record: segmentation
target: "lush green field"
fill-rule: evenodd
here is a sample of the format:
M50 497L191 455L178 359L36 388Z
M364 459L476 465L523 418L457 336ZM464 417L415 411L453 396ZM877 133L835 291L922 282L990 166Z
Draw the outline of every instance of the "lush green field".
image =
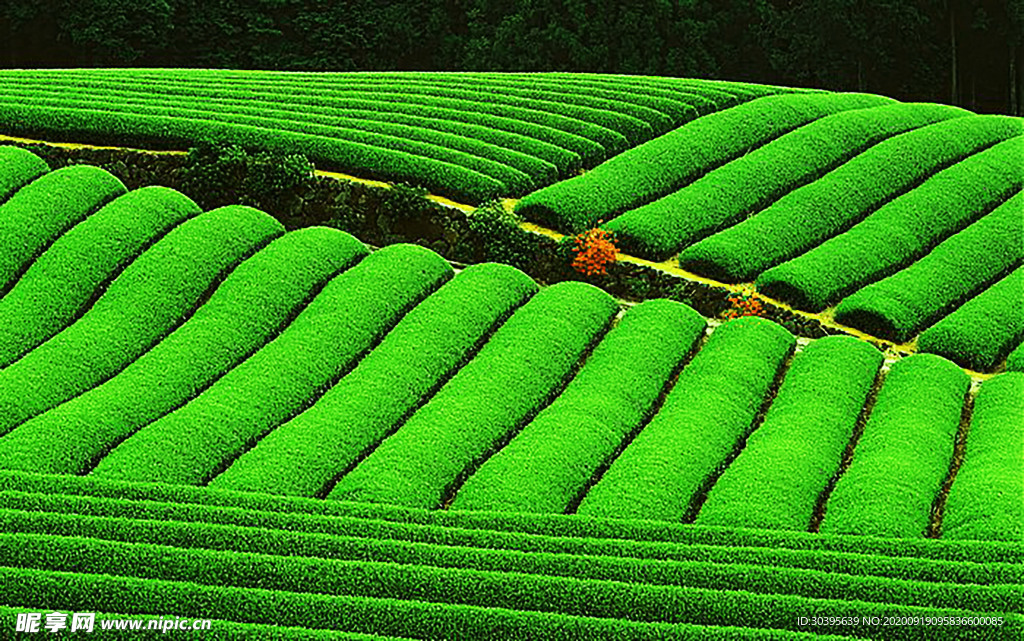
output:
M702 116L773 93L802 91L740 83L661 78L649 79L589 74L417 73L356 73L316 74L204 70L112 69L47 71L0 70L0 128L5 134L127 146L184 148L202 141L305 154L322 167L366 176L419 183L438 193L476 203L493 197L519 196L567 177Z
M763 317L711 322L680 302L660 299L628 304L583 281L542 286L517 269L494 262L456 267L423 246L399 244L376 249L339 230L316 226L289 232L267 213L237 205L206 211L168 187L130 190L105 170L83 165L53 171L29 153L0 146L0 626L30 611L97 612L101 616L211 618L209 638L344 639L1019 639L1024 633L1024 481L1021 460L1024 374L1012 371L980 380L963 370L1023 369L1024 137L1020 119L978 116L946 106L901 104L879 96L797 91L725 82L556 74L290 74L220 71L0 71L0 133L144 146L226 141L304 153L335 169L395 180L410 179L467 200L526 194L519 209L565 231L606 222L633 251L659 259L680 253L684 267L724 280L743 281L806 310L835 309L837 320L899 342L918 336L919 354L897 358L851 336L805 341ZM824 625L816 617L856 617L850 625Z

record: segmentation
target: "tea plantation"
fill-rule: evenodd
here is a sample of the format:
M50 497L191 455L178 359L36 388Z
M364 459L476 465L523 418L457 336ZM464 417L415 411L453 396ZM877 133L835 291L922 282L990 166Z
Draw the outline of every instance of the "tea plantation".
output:
M168 186L129 189L108 171L82 163L55 170L26 149L0 145L0 628L31 612L95 612L100 618L204 618L213 622L201 639L765 639L1021 639L1024 621L1024 120L866 94L800 90L730 82L588 74L285 73L208 70L0 70L0 135L163 150L212 141L307 155L319 166L384 181L409 181L469 203L514 196L526 218L563 232L608 228L631 253L721 282L752 284L766 296L915 349L902 358L848 334L808 340L765 318L707 319L682 302L661 298L628 303L581 279L548 285L502 263L453 264L426 247L401 242L378 248L326 225L290 230L268 213L240 204L207 210ZM139 638L129 629L101 636Z

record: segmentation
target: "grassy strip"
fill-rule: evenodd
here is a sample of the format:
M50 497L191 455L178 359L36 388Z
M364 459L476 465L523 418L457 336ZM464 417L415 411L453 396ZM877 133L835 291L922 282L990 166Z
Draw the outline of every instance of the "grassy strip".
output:
M765 294L807 311L819 311L865 285L891 274L928 253L932 248L988 214L1024 187L1024 134L1000 143L935 174L918 187L889 202L843 233L828 240L800 256L766 271L756 278L757 288ZM1024 219L1017 208L1017 222L1021 232L1016 235L1017 255L1024 253Z
M324 115L362 116L370 120L411 124L444 131L450 131L506 147L517 148L573 172L579 169L584 157L594 164L605 156L604 148L594 141L547 124L536 122L545 118L530 118L520 113L498 115L461 108L459 103L427 96L411 103L404 94L389 92L348 91L330 96L318 93L295 93L279 98L257 94L247 87L218 90L215 95L172 93L174 86L163 87L158 85L145 93L163 96L170 100L180 97L201 99L204 104L236 106L249 105L305 113L313 112ZM138 91L120 90L118 83L106 83L100 90L109 95L130 97L140 95ZM93 81L77 81L61 77L61 85L80 89L97 88ZM28 87L39 90L38 83L28 83ZM12 86L10 79L4 78L5 86Z
M905 581L756 566L697 566L675 575L670 583L599 579L523 572L517 569L499 571L393 563L366 559L346 560L188 548L87 538L0 532L0 554L6 567L71 572L87 567L90 574L106 574L225 587L254 587L291 592L422 601L463 605L508 607L520 610L656 622L698 623L680 607L697 593L714 589L725 600L739 591L761 596L788 596L862 602L900 607L958 609L976 612L1019 613L1024 606L1024 585L977 586ZM743 625L741 621L722 621L727 625Z
M730 228L711 236L688 248L680 254L680 263L685 269L726 282L748 282L766 270L813 248L842 233L891 200L915 187L934 173L979 151L1024 132L1024 120L1005 116L972 116L944 121L893 137L876 145L814 182L791 192L754 216Z
M120 196L61 236L31 264L14 286L0 301L0 368L6 367L26 353L52 337L69 325L102 290L103 286L154 242L180 223L201 213L201 209L186 196L164 187L147 187Z
M619 137L630 147L654 136L652 126L637 116L640 112L649 117L653 115L651 110L632 105L593 98L587 92L552 94L509 87L501 92L454 86L447 82L448 74L436 75L431 78L395 74L385 77L379 74L339 74L329 77L315 73L288 73L272 77L263 74L232 78L219 77L205 70L190 70L185 74L156 80L133 77L126 81L148 94L154 88L166 89L170 85L181 91L200 91L211 93L242 86L265 93L342 95L352 90L378 93L382 90L396 92L411 97L430 96L479 102L497 102L502 105L539 112L545 112L599 127L612 135L601 137L598 141L609 150ZM115 80L123 85L126 79L121 73ZM634 116L625 111L637 112Z
M798 625L798 617L942 617L985 616L968 610L931 608L687 588L650 588L631 600L608 603L607 607L629 616L631 612L683 622L641 621L587 615L605 604L576 599L575 614L518 609L515 601L539 601L554 589L537 593L523 592L510 596L513 602L489 607L400 599L299 593L258 588L210 586L187 582L0 567L0 574L7 587L4 606L39 604L78 611L120 610L127 613L181 610L182 605L207 617L250 623L262 623L424 638L552 639L655 639L760 638L758 630L801 632L834 632L836 627ZM846 636L861 634L901 640L933 639L934 626L885 627L880 623L837 629ZM985 627L956 626L943 629L949 639L972 639ZM1019 634L1024 627L1022 615L1006 613L1000 633Z
M497 179L465 167L427 157L331 137L208 120L128 114L96 109L57 109L37 105L0 102L0 122L10 125L9 131L35 136L147 145L151 142L184 146L200 143L231 144L283 153L303 153L326 169L358 170L388 180L409 182L422 185L434 192L469 202L479 202L506 194L506 185Z
M399 244L375 252L339 278L333 279L281 334L182 407L139 430L101 459L91 474L100 477L127 480L201 484L220 472L241 452L272 429L304 409L319 392L332 384L399 321L402 315L452 275L452 268L436 254L419 246Z
M1018 541L1024 540L1024 471L1021 464L1024 447L1024 373L1013 372L998 376L983 383L975 402L967 440L965 458L951 487L943 518L942 528L944 537L956 539L984 539Z
M544 289L523 306L490 338L474 359L463 368L424 406L418 410L406 423L338 482L327 498L387 503L424 508L436 507L449 489L520 426L535 410L550 399L588 347L608 325L618 308L613 298L589 284L567 282Z
M886 138L939 121L970 115L968 111L944 105L900 104L847 111L825 117L800 127L709 173L682 189L617 217L604 227L615 232L625 251L656 260L664 260L686 247L713 233L736 224L790 191L819 178L825 173Z
M882 354L871 345L851 337L829 337L814 342L795 358L763 423L748 439L744 448L712 488L696 520L695 524L798 530L807 530L819 497L839 468L841 459L883 359Z
M826 505L827 510L820 529L822 533L868 535L898 538L923 537L929 525L932 506L948 472L965 397L970 383L968 375L950 362L932 355L920 354L900 360L892 366L861 436L856 445L850 467L839 479Z
M949 584L961 585L964 594L989 594L979 587L993 584L996 593L1006 593L1022 583L1022 568L1015 564L952 562L821 551L796 551L784 549L691 545L674 546L670 552L648 546L655 554L645 555L642 548L633 550L608 544L577 553L567 546L548 545L551 551L544 551L544 539L524 538L535 544L536 550L473 545L478 541L461 539L457 530L447 532L422 528L422 534L432 533L439 541L418 540L369 535L368 523L357 523L351 532L332 535L294 530L225 525L164 519L141 520L135 516L103 517L79 514L0 509L0 532L88 538L191 549L263 554L273 550L286 550L289 557L373 562L533 574L660 585L687 585L693 587L747 586L748 590L813 596L823 580L855 586L891 586L914 585L938 600L951 592ZM779 582L773 578L781 571L805 580ZM920 603L906 595L901 602ZM901 597L892 592L884 601Z
M94 166L80 165L65 168L45 174L20 189L0 206L0 272L0 295L6 294L29 265L52 243L66 231L110 201L126 192L124 185L110 173Z
M282 225L266 214L250 208L232 205L190 219L174 229L127 267L96 302L77 322L0 372L0 434L5 434L21 423L94 387L121 370L157 343L193 312L206 292L240 261L284 231Z
M660 410L611 465L605 474L584 497L577 512L582 515L621 518L679 521L686 516L706 481L728 458L750 429L784 360L795 346L795 338L780 326L760 318L746 317L723 324L714 331L707 343L681 373Z
M542 551L562 550L582 554L607 554L608 545L631 555L661 557L679 546L725 546L757 549L766 554L768 549L848 553L959 562L1024 565L1024 546L1016 542L888 539L866 536L830 536L815 533L686 525L656 521L631 521L562 515L422 510L390 505L345 502L267 495L190 486L124 482L69 475L47 475L0 469L0 505L36 509L130 516L134 518L224 522L242 525L340 534L364 531L374 538L410 538L411 533L444 531L443 537L464 535L485 546ZM523 548L532 542L543 541L544 548ZM453 541L445 537L432 542Z
M269 624L248 624L222 620L211 620L210 629L201 631L203 640L228 641L257 638L269 641L318 641L322 640L339 641L412 641L404 638L312 629L303 627L286 627ZM152 639L166 636L161 626L165 625L160 619L173 622L179 619L187 619L183 632L193 632L191 626L198 620L202 620L201 613L183 616L166 613L158 614L139 614L127 615L109 612L93 612L95 619L92 631L102 631L104 639L135 639L146 638L147 633ZM38 607L34 608L0 606L0 621L11 629L15 628L19 615L30 613L42 614L44 618L40 621L39 632L45 631L45 615L53 609ZM131 622L123 628L114 628L111 620L124 621L140 621L139 628L133 628ZM67 626L70 631L71 620L68 612ZM156 621L154 629L148 627L151 621ZM112 626L105 629L104 625Z
M1006 361L1006 368L1008 371L1019 372L1024 372L1024 341L1011 352Z
M756 147L818 118L849 109L873 107L894 102L884 97L856 94L819 94L770 96L700 118L656 139L623 153L582 176L561 182L528 195L519 202L516 211L530 219L545 223L559 230L575 232L595 226L598 220L608 220L623 212L677 190L709 171Z
M203 306L180 327L113 378L75 398L22 424L0 441L0 467L52 473L78 474L87 472L104 453L139 428L182 405L248 357L281 331L325 282L367 254L366 247L349 235L332 229L314 227L285 234L234 269ZM64 444L58 449L47 445L59 441Z
M407 314L377 347L309 409L274 430L209 483L210 487L288 495L317 496L338 473L355 464L363 452L371 450L429 397L432 392L472 357L474 350L511 313L538 290L533 280L518 270L497 263L469 267Z
M366 119L358 122L365 129L349 127L345 120L334 118L326 119L329 124L317 123L318 117L295 119L271 112L254 111L256 115L210 111L200 100L168 105L144 101L128 104L103 97L99 100L61 94L57 97L47 97L31 91L28 95L3 97L4 104L24 104L69 112L95 110L132 117L195 121L210 121L267 130L276 130L302 136L333 138L393 152L399 152L463 167L500 181L513 196L525 193L536 186L530 175L509 162L534 171L549 182L558 175L555 166L517 151L508 151L477 141L453 136L449 133L386 123L371 127Z
M453 509L562 513L585 490L588 482L605 461L615 453L629 433L639 428L671 376L679 367L707 326L705 320L685 305L665 300L647 301L628 311L618 326L604 338L562 394L466 481L452 504Z
M837 322L863 330L873 335L899 342L904 342L930 324L1024 263L1024 221L1021 216L1024 206L1024 192L1020 192L962 231L950 237L908 267L876 283L871 284L841 301L835 312Z
M32 153L17 147L9 146L0 146L0 205L21 188L50 171L49 166L41 159Z
M326 515L303 512L276 512L250 508L73 495L30 493L9 489L0 494L4 522L10 531L64 532L121 540L116 530L140 532L187 546L216 541L253 541L251 551L265 551L264 541L310 551L310 556L345 556L345 550L363 550L382 541L514 552L728 563L765 564L820 569L832 567L845 573L881 575L899 579L940 582L961 578L958 583L1024 583L1024 547L1018 543L928 540L902 540L819 535L803 532L683 525L650 521L617 521L564 516L527 515L512 523L507 514L423 511L368 504L334 504L334 507L383 508L370 513ZM183 485L148 485L148 489L200 489L202 496L238 497L249 501L260 496L247 493L230 493ZM562 527L541 533L530 532L530 525L542 525L553 520ZM145 485L134 483L115 483L126 494ZM288 503L324 505L325 501L287 499ZM656 526L672 530L675 540L665 536ZM57 479L92 480L87 477L61 476ZM86 516L101 517L101 523L86 522ZM67 518L80 519L82 529Z
M1024 340L1024 314L1019 313L1024 307L1024 267L1019 267L1014 271L983 291L921 334L918 340L919 351L941 355L969 369L988 372Z

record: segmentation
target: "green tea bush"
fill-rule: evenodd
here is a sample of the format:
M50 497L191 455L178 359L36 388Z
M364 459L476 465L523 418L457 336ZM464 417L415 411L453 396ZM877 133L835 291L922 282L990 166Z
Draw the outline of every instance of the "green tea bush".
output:
M49 172L20 189L0 206L0 277L0 295L5 294L35 259L62 234L115 198L124 194L127 190L121 182L107 171L91 166L81 165Z
M115 276L169 230L202 212L196 204L178 192L162 187L147 187L120 196L61 236L31 264L14 286L0 301L0 368L6 367L23 355L52 337L72 323L75 319Z
M482 205L469 214L468 218L470 230L481 247L483 261L498 262L508 264L519 269L526 269L536 258L537 246L530 234L520 226L521 218L516 214L505 209L500 201L492 200Z
M1024 316L1021 312L1024 307L1024 266L1017 269L980 293L921 334L918 340L918 349L923 352L938 354L967 368L982 371L990 371L1024 339Z
M696 519L695 524L794 530L807 530L820 496L838 470L844 452L883 359L882 353L869 344L854 338L835 336L815 341L795 357L762 424L747 440L744 448L712 487Z
M874 107L892 103L891 99L863 94L822 94L818 95L784 95L762 98L697 119L675 130L619 155L583 175L542 189L523 198L517 206L517 211L527 218L548 224L561 231L575 233L595 226L598 220L608 221L622 213L677 190L708 172L784 134L821 117L851 109Z
M105 452L139 429L188 402L283 331L329 280L368 254L367 249L353 237L329 228L313 227L284 234L236 267L186 322L112 378L74 398L22 424L0 441L0 467L64 474L84 474ZM58 439L64 443L59 449L46 446Z
M31 152L12 146L0 146L0 205L21 188L50 171L48 164Z
M201 303L204 295L242 260L283 232L283 227L267 215L252 209L235 206L218 209L188 220L171 231L134 261L117 277L89 310L75 323L0 372L0 433L5 434L19 424L90 389L118 372L151 348L190 316Z
M879 337L898 342L904 342L938 319L952 311L1024 262L1024 192L1019 192L979 220L945 240L925 255L904 269L884 279L869 285L842 300L834 312L837 322L857 328Z
M582 283L564 282L542 290L509 318L472 359L399 429L338 482L328 499L381 502L429 509L442 503L446 494L538 410L552 399L586 350L608 326L617 309L614 299L598 288Z
M757 317L743 317L715 328L706 344L685 368L666 397L662 407L583 498L577 513L588 516L679 521L686 517L704 484L729 457L750 429L784 361L795 345L795 338L779 325Z
M680 264L684 269L727 282L749 282L765 270L808 251L847 230L890 201L916 187L937 172L995 144L1020 135L1023 127L1021 119L1004 116L969 116L940 122L892 137L870 148L816 181L789 193L751 218L692 245L680 254Z
M967 438L964 458L951 487L943 514L942 537L952 539L977 539L1015 541L1024 540L1024 503L1021 499L1024 477L1020 454L1024 447L1024 373L1012 372L997 376L982 383L975 401Z
M711 234L738 223L789 192L815 180L878 142L913 129L940 121L970 115L968 111L944 105L900 104L844 111L810 122L710 172L683 188L621 215L605 226L619 234L628 252L660 261Z
M793 259L764 272L757 279L757 288L765 294L809 311L819 311L865 285L893 273L927 254L930 249L977 221L1024 188L1024 134L997 144L931 176L919 186L885 204L848 230ZM1016 210L1019 231L1015 236L1018 256L1024 252L1024 209Z
M917 354L896 362L886 377L870 416L856 445L849 468L840 476L828 500L820 532L832 534L850 534L897 538L923 538L930 527L932 507L949 470L966 394L970 383L968 375L951 362L930 354Z
M698 314L680 303L652 299L632 308L598 345L579 372L558 398L517 434L508 445L485 462L460 489L452 505L452 509L563 513L583 491L600 466L612 456L630 432L639 429L671 376L680 366L704 331L707 322Z
M331 281L316 297L277 337L177 410L140 429L101 459L91 474L99 477L156 482L204 484L268 432L314 403L322 391L337 381L400 320L402 316L452 275L452 268L436 254L419 246L398 244L377 251Z
M308 409L275 429L208 484L212 488L314 497L329 486L329 482L395 430L403 419L429 400L436 389L474 356L477 349L506 318L538 290L536 284L524 274L505 265L483 264L468 267L402 318L375 349Z

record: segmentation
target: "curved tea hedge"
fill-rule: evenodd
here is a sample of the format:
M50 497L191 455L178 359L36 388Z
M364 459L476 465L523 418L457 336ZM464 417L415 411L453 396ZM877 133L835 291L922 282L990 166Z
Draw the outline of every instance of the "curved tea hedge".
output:
M69 325L119 272L171 229L202 212L196 204L178 192L162 187L147 187L120 196L57 239L24 273L13 288L0 301L0 368L6 367L25 353L49 339Z
M119 275L89 310L74 324L0 372L0 434L5 434L21 423L88 390L127 366L169 333L194 311L204 294L242 260L283 232L281 224L266 214L247 207L231 206L218 209L193 218L178 226L150 248Z
M948 238L910 266L843 299L835 310L836 321L887 339L903 342L1010 272L1024 262L1024 216L1024 192L1019 192L962 231Z
M0 146L0 205L21 188L50 171L49 167L46 162L30 152L16 147L8 146Z
M126 192L124 185L110 173L96 167L80 164L44 174L20 189L0 206L0 247L5 248L0 254L0 295L6 294L32 261L63 233L118 196Z
M796 356L761 426L750 435L743 449L710 490L696 520L696 524L795 530L806 530L809 526L820 496L839 469L843 453L851 437L883 358L882 354L872 346L855 338L835 336L817 340Z
M598 220L609 220L623 212L677 190L705 173L813 120L846 110L874 107L894 102L890 99L866 94L796 94L764 97L693 121L671 132L622 154L579 177L561 182L528 195L519 202L515 210L525 217L548 224L562 231L575 232L595 226Z
M795 345L795 338L778 325L757 317L747 317L728 322L714 331L706 344L681 373L660 410L627 447L583 498L577 513L590 516L671 520L677 521L686 517L694 501L715 470L726 461L749 431L784 361Z
M603 228L614 231L621 245L627 252L660 261L711 234L740 222L789 192L817 179L871 146L895 135L944 120L968 116L971 112L944 105L918 104L896 104L844 111L815 120L779 137L708 173L681 189L616 217Z
M975 401L967 438L964 462L958 471L948 496L943 519L943 536L952 539L977 539L1019 541L1024 540L1024 503L1020 499L1024 491L1024 469L1021 465L1021 453L1024 449L1024 373L1013 372L1000 375L982 383Z
M707 322L695 312L682 304L664 300L651 300L630 309L615 328L600 343L578 373L558 398L519 432L508 445L484 463L459 490L451 509L561 513L585 492L590 479L650 414L659 394L703 333Z
M0 126L14 134L106 144L168 147L215 141L306 154L324 167L378 178L419 183L436 192L474 202L500 196L519 195L565 177L701 116L758 96L796 90L704 81L648 80L646 92L632 79L595 75L523 78L505 74L236 72L220 70L91 69L87 70L3 70L0 74Z
M606 330L617 308L613 298L601 290L585 283L565 282L544 289L513 314L487 342L476 357L456 374L432 399L341 480L328 495L329 499L380 502L426 508L437 506L487 455L516 432L524 421L555 396L584 351Z
M377 347L311 407L275 429L209 483L210 487L291 495L314 496L329 488L332 480L358 461L361 453L374 447L398 426L401 420L430 399L434 391L465 363L503 320L537 291L537 285L523 273L505 265L485 264L468 267L405 316Z
M364 246L346 233L325 228L309 228L282 235L234 269L208 299L184 324L108 381L22 424L0 441L0 467L52 473L78 474L88 472L99 458L138 429L181 406L246 359L287 327L329 280L369 253ZM59 439L66 442L62 448L46 447Z
M933 175L918 187L886 204L849 229L794 259L763 272L756 280L758 289L769 296L780 299L801 309L818 311L868 283L890 274L926 254L928 250L984 216L1024 188L1024 134L995 145ZM1024 233L1010 234L1017 242L1018 254L1024 250ZM1024 225L1023 209L1016 209L1018 223Z
M820 531L828 533L870 535L882 537L923 537L930 525L932 507L949 470L965 397L970 383L969 377L951 362L929 354L918 354L899 361L892 366L879 393L877 401L855 447L849 469L840 477L828 499Z
M918 350L940 355L968 368L982 371L990 369L1013 350L1024 338L1024 316L1019 312L1024 306L1024 266L1017 269L970 300L921 334L918 340Z
M848 229L888 202L914 188L937 172L978 152L1024 132L1022 119L1003 116L972 116L944 121L892 137L870 148L816 181L791 192L751 218L692 245L680 254L680 263L685 269L727 282L748 282L767 269L809 250Z
M91 474L109 478L202 484L224 469L232 460L271 429L295 415L311 402L320 390L336 381L410 309L451 276L452 268L435 253L414 245L393 245L375 252L328 284L306 308L277 337L179 409L142 428L102 458Z

